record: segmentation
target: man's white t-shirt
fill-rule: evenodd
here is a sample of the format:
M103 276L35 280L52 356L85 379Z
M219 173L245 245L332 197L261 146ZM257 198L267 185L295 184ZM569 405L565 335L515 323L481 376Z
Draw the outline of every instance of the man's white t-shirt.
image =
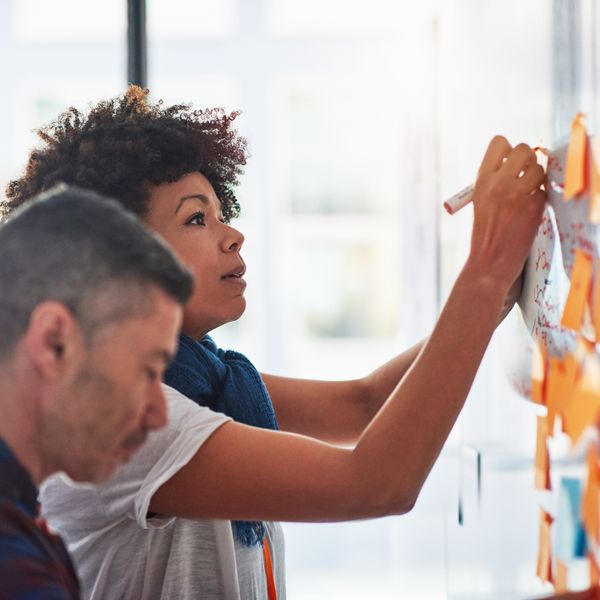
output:
M194 456L200 447L216 429L232 419L196 404L172 388L164 385L169 411L169 424L164 429L151 433L144 445L127 464L121 466L109 482L96 486L74 484L62 473L51 477L43 484L40 494L43 515L64 540L73 558L81 581L84 599L97 600L199 600L268 600L262 546L245 547L234 539L230 521L214 520L196 521L162 516L148 517L148 508L153 494ZM278 523L267 523L267 534L272 556L274 576L279 600L285 599L284 548L282 528ZM201 485L196 493L202 494Z

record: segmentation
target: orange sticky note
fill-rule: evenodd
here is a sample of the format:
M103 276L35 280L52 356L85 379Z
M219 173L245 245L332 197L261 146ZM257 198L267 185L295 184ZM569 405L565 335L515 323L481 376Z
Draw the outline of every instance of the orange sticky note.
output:
M556 559L555 564L556 572L554 584L555 586L555 591L559 593L568 591L567 581L568 575L568 571L566 566L560 559Z
M593 288L591 312L592 312L592 321L594 326L596 341L600 341L600 259L596 261L596 279Z
M570 288L561 322L561 326L578 331L581 329L585 309L589 301L592 281L593 271L592 257L587 253L577 248L571 275L571 283Z
M549 455L547 443L548 433L548 421L546 417L537 417L537 438L535 460L535 488L542 490L551 490Z
M581 364L585 359L586 357L595 353L596 344L583 336L577 336L577 344L575 352L575 357Z
M551 437L554 431L554 419L557 414L561 414L564 408L569 403L575 384L576 379L579 372L579 365L573 354L567 353L563 359L551 357L549 361L547 378L546 393L546 403L548 410L548 432Z
M589 445L587 457L587 480L586 485L582 499L582 519L585 530L587 534L597 545L600 541L599 532L600 525L599 521L600 495L597 451L593 445Z
M600 571L597 564L594 554L588 551L587 556L588 560L590 569L589 571L590 575L590 584L589 582L590 587L594 586L598 586L600 582Z
M590 223L596 224L600 223L600 138L592 138L590 141L590 202L589 219Z
M540 342L535 341L533 346L532 369L532 379L531 388L532 400L541 404L546 404L545 389L547 366L547 352L544 344Z
M562 412L564 432L571 437L573 445L576 444L579 438L587 426L593 424L596 420L600 406L600 390L591 388L584 382L580 382L575 388L570 400Z
M570 140L567 152L565 169L564 188L563 196L566 201L583 192L586 186L587 150L587 134L584 122L585 115L582 113L578 113L572 122Z
M552 566L551 532L551 528L553 520L552 516L542 509L541 510L538 556L536 573L540 580L544 583L553 581Z

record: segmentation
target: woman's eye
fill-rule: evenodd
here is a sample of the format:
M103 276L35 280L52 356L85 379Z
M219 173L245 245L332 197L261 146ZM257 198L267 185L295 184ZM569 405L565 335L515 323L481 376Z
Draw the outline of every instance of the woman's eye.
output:
M194 215L188 220L187 224L198 225L204 225L205 223L204 221L205 217L204 213L198 213Z

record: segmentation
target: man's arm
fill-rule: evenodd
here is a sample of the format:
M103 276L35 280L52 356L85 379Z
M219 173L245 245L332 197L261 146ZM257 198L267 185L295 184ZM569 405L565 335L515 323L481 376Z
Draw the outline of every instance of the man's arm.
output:
M542 168L530 166L532 150L524 145L512 149L504 138L495 138L490 145L481 167L474 199L475 215L470 256L456 282L431 336L414 362L383 406L362 434L354 449L344 449L298 435L254 428L235 423L225 424L210 437L188 464L158 490L151 502L150 511L187 518L278 519L296 521L330 521L363 518L403 512L410 510L462 407L490 338L498 321L507 291L519 274L542 216L546 194L538 188L543 180Z

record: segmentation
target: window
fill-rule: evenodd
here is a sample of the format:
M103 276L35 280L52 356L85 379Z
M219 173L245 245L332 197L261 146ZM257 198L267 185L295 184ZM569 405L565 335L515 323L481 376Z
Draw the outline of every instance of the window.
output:
M432 325L437 310L436 213L439 200L432 193L429 158L435 154L429 91L434 87L432 3L411 6L393 1L361 2L258 2L239 0L226 5L232 28L221 28L219 39L190 34L190 24L185 24L185 44L172 35L149 3L149 86L155 98L166 96L171 101L192 100L197 108L212 105L243 109L240 126L249 141L251 155L240 191L242 216L237 225L247 236L243 251L248 266L247 311L240 321L213 332L216 341L244 351L265 372L317 378L350 378L365 374L393 356L406 343L422 337ZM286 526L288 538L287 559L290 598L394 598L398 575L398 527L394 519L359 524ZM327 569L318 566L319 548L328 554ZM361 576L355 567L366 559L369 566ZM440 568L419 562L423 570Z
M39 0L3 0L0 4L0 51L4 59L0 64L0 76L4 83L0 106L0 128L3 133L3 143L0 149L0 179L4 184L11 178L20 175L29 150L37 141L33 131L71 105L83 108L92 101L119 93L125 88L126 67L125 44L126 10L121 0L108 0L102 3L87 3L85 12L81 10L81 3L74 0L60 0L50 3Z
M468 251L471 222L469 207L452 218L441 213L441 201L474 180L485 147L493 134L502 133L514 142L552 144L565 126L565 115L580 106L596 125L598 13L593 0L583 0L570 12L569 47L558 44L557 11L571 2L453 0L404 3L392 0L148 0L148 82L153 98L243 111L239 124L250 145L251 156L239 192L243 214L236 224L246 235L243 253L248 265L247 311L243 318L214 332L218 343L244 351L262 371L315 378L349 378L362 376L428 333ZM516 313L496 333L463 415L410 516L358 523L326 525L286 525L289 600L410 598L414 600L464 597L468 594L534 595L544 591L534 578L537 511L530 470L534 444L534 412L512 391L507 380L505 355L513 353ZM21 172L29 148L36 142L32 131L71 105L84 108L88 102L122 93L126 77L126 13L124 0L87 3L84 11L76 0L0 0L0 45L3 94L0 100L0 179L3 185ZM561 79L553 36L569 73L576 72L575 83ZM457 524L459 503L464 525ZM480 463L485 482L477 480Z

